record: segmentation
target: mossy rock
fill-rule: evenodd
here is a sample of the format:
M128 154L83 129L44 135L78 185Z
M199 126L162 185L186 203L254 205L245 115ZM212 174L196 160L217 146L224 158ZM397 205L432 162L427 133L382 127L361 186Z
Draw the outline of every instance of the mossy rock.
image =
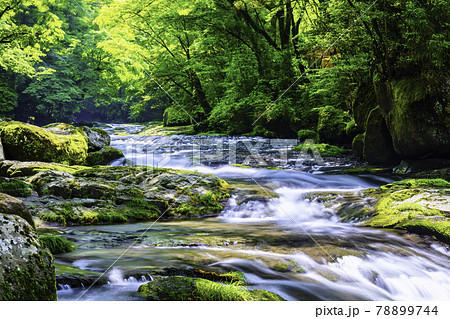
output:
M304 143L305 144L300 144L292 149L294 150L304 152L312 151L313 152L317 152L321 156L330 157L334 157L342 155L345 151L343 147L336 146L323 143L318 144L314 144Z
M1 178L0 176L0 193L5 193L12 196L17 197L26 197L31 195L32 194L32 190L29 184L23 181L6 178Z
M106 165L113 161L113 160L118 159L124 157L124 155L122 151L117 149L110 146L106 146L108 147L104 147L99 151L88 153L85 163L85 165L89 166L102 165Z
M417 233L429 235L448 244L450 240L450 183L442 179L410 179L385 185L377 189L370 189L365 191L366 194L377 197L379 199L374 208L370 213L370 217L364 224L372 227L393 228L404 229Z
M172 276L174 277L159 278L152 281L139 287L138 292L148 300L161 301L246 301L265 300L282 301L284 299L278 295L267 291L256 290L255 292L250 291L244 287L240 286L223 284L200 278L194 278L179 276Z
M318 143L319 141L319 136L317 132L313 130L299 130L298 133L298 139L302 142L306 140L306 139L310 139L314 141L314 143Z
M13 178L22 177L32 176L40 172L47 171L53 171L66 172L72 174L80 170L90 168L85 166L78 166L74 165L72 166L54 163L38 162L31 162L11 161L7 160L0 163L0 176Z
M68 135L57 135L37 126L26 124L19 122L11 122L3 123L0 127L0 135L3 145L6 159L25 161L31 161L54 162L68 164L79 164L83 163L87 156L87 152L88 148L87 139L82 132L76 131L72 134Z

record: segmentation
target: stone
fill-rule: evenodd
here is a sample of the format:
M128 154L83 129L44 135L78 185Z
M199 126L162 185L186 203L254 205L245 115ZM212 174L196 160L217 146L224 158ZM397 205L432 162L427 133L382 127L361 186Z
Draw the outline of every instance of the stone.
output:
M194 278L182 276L170 276L172 277L158 278L146 284L140 286L138 292L148 300L155 301L263 301L284 301L282 297L269 291L261 290L250 291L244 287L239 287L235 285L228 285L201 278Z
M104 130L100 128L91 128L86 126L76 127L72 125L64 123L53 123L43 127L50 132L59 135L69 135L77 133L81 133L85 135L87 139L88 147L88 151L91 152L98 151L103 148L110 145L110 137L108 133Z

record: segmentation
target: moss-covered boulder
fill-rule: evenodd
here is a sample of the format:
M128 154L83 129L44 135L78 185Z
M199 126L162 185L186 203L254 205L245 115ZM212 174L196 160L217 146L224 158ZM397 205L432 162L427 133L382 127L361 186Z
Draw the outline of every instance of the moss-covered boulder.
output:
M363 133L366 128L367 120L368 116L372 109L376 108L378 104L376 95L374 91L372 83L364 83L358 87L355 93L354 98L352 102L352 113L356 124L358 128L358 133Z
M32 216L22 201L16 198L6 194L0 193L0 213L6 215L15 215L19 216L25 220L34 228L35 226Z
M117 149L110 146L105 146L107 147L104 147L99 151L88 153L88 155L86 159L85 164L89 166L102 165L106 165L116 159L122 158L125 156L124 155L122 151Z
M317 132L313 130L299 130L297 135L298 139L302 142L306 140L306 139L310 139L314 141L314 143L318 143L319 141L319 136Z
M437 157L450 157L450 108L448 104L448 85L435 86L431 88L425 76L420 75L413 77L411 76L396 78L383 82L378 82L375 87L378 100L380 106L392 139L393 147L397 154L405 158L423 157L425 155Z
M372 164L397 164L400 160L398 156L395 152L392 143L392 139L387 128L386 124L382 115L381 109L378 107L373 109L368 116L366 127L366 131L364 135L364 143L363 156L366 161Z
M21 217L14 215L0 213L0 301L38 300L43 301L57 299L56 289L55 270L51 253L42 247L31 225Z
M389 184L383 186L378 189L368 189L365 193L378 199L373 209L366 212L369 217L364 223L364 225L375 227L383 227L404 229L417 233L429 235L448 244L450 243L450 183L442 179L408 179L402 181Z
M194 278L179 276L172 276L174 277L158 278L146 284L140 286L138 292L148 300L157 301L257 301L280 301L285 300L280 296L272 292L261 290L256 290L252 291L243 286L225 284L216 282L201 278Z
M23 161L33 161L52 162L72 164L78 164L83 163L86 158L88 149L87 140L84 134L78 131L68 135L57 135L37 126L26 124L19 122L2 122L0 126L0 137L2 141L6 158L9 159Z

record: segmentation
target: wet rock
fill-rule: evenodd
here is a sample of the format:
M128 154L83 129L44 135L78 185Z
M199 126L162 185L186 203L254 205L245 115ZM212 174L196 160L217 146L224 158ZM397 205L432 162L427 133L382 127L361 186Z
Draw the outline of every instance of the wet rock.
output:
M3 145L1 141L1 137L0 140L0 161L6 160L5 159Z
M36 234L31 225L21 217L13 215L0 214L0 300L57 300L56 289L55 270L52 256L48 250L42 248Z
M158 278L146 284L140 286L138 292L148 300L161 301L254 301L258 300L273 301L282 301L284 299L278 295L268 291L259 290L253 291L248 290L242 287L238 287L234 285L227 285L201 278L195 278L179 276L171 276L173 277Z
M169 169L150 169L146 167L96 167L98 168L80 169L72 173L48 170L40 172L28 178L27 182L31 184L39 196L31 196L25 199L32 212L43 220L52 224L72 224L121 223L129 221L144 221L158 218L199 216L206 216L217 215L223 208L222 204L229 196L231 188L226 182L213 176Z

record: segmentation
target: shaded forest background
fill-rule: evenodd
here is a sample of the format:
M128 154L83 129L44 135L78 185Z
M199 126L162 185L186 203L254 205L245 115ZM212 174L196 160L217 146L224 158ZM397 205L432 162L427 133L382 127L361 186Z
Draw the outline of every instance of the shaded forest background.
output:
M0 116L42 124L63 121L142 122L164 119L166 125L194 124L197 131L231 134L249 134L273 137L308 137L335 144L349 144L370 139L370 125L378 125L373 129L386 135L386 142L393 151L379 162L388 162L405 153L401 138L404 134L415 135L400 128L416 121L413 117L403 124L397 124L418 109L417 115L421 120L432 109L433 125L441 130L433 135L435 140L448 137L450 126L448 99L449 21L448 0L408 1L381 0L375 1L339 0L109 0L104 1L82 0L2 0L0 4ZM407 149L406 156L420 156L428 152ZM447 156L450 152L448 140L440 155Z

